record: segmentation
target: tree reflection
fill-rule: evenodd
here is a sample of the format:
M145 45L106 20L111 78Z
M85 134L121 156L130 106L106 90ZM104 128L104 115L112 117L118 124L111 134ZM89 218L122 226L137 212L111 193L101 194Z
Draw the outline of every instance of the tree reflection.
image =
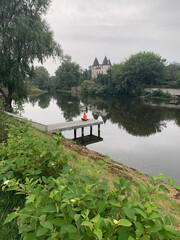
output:
M62 93L60 94L55 94L54 97L57 101L57 105L61 108L61 110L63 113L63 115L67 122L68 121L72 121L73 119L74 118L80 115L81 113L80 109L83 107L80 104L80 100L76 97L66 93Z
M36 103L38 103L38 106L43 109L48 108L50 103L51 97L52 97L49 93L45 93L37 96L30 96L29 98L29 102L33 105L31 106L35 106Z
M93 109L97 108L93 115L97 120L100 115L104 122L108 119L113 123L118 124L119 128L123 128L130 134L136 136L148 136L162 131L166 126L166 120L175 120L178 126L180 126L180 114L178 109L165 108L159 107L154 107L148 104L144 104L141 99L115 98L106 98L102 99L94 98L87 98L83 100L84 104L88 105L89 104L93 114ZM106 116L102 116L103 111L106 112ZM99 115L97 114L99 109Z
M81 113L85 111L88 112L88 110L92 111L92 114L95 119L102 118L105 123L108 120L117 125L121 128L125 129L129 134L136 136L148 136L162 131L166 126L166 122L169 120L174 120L176 124L180 127L180 110L171 108L164 108L160 106L154 106L149 102L144 103L141 99L115 98L88 98L90 97L82 98L81 100L83 104L81 104L79 97L71 95L67 93L57 93L52 95L48 94L44 94L36 97L30 97L29 100L32 104L38 103L41 108L47 108L49 104L52 97L57 101L57 104L61 110L66 121L71 121L75 118L79 116L80 117Z

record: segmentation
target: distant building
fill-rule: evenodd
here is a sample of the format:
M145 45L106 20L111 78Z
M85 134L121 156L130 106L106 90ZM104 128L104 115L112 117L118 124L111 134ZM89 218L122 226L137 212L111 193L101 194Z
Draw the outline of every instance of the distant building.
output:
M106 74L109 67L111 67L111 63L110 60L108 60L106 56L105 57L102 64L98 64L100 63L98 61L96 57L91 68L92 75L92 79L93 79L97 78L98 74Z

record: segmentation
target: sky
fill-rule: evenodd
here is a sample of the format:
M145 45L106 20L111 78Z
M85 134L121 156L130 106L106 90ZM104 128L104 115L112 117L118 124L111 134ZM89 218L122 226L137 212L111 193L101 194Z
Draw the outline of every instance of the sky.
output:
M100 64L101 64L105 56L110 59L112 64L122 62L129 58L132 54L135 54L141 51L151 51L165 59L169 62L180 62L180 0L94 0L53 0L45 18L54 33L54 38L61 46L65 54L71 55L73 61L77 63L84 69L92 65L96 56ZM60 64L59 60L50 59L43 64L52 76Z

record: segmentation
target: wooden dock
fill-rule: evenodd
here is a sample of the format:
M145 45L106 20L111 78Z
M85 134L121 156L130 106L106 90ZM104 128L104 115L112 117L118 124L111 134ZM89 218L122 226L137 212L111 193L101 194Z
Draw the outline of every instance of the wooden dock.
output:
M53 133L59 131L74 130L74 138L76 139L77 132L76 134L77 129L81 128L82 130L82 137L84 137L84 128L86 127L90 127L90 135L92 135L92 127L96 125L98 126L98 137L100 137L100 125L103 124L103 121L92 119L88 119L90 120L84 121L80 120L68 122L53 124L47 125L47 131Z
M82 132L82 137L84 137L84 128L86 127L90 127L90 135L92 135L92 127L94 126L98 126L98 137L100 137L100 125L103 124L103 121L92 119L85 121L80 120L60 123L46 125L39 123L36 122L11 113L5 112L9 115L21 121L27 121L34 127L40 130L50 132L50 133L54 133L60 131L60 132L68 130L74 130L74 139L76 139L77 133L77 129L81 128Z

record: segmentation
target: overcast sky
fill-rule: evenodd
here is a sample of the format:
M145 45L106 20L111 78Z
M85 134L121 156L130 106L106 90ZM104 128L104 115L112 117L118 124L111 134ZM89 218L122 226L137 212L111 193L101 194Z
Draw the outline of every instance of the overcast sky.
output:
M128 59L130 55L143 51L151 51L157 54L171 62L175 61L180 63L180 0L53 0L47 15L46 19L54 33L54 37L57 42L61 44L64 53L72 56L72 60L78 63L84 68L88 68L93 62L96 56L101 64L105 55L110 59L112 63L119 63ZM44 65L52 76L60 63L57 61L48 60Z

